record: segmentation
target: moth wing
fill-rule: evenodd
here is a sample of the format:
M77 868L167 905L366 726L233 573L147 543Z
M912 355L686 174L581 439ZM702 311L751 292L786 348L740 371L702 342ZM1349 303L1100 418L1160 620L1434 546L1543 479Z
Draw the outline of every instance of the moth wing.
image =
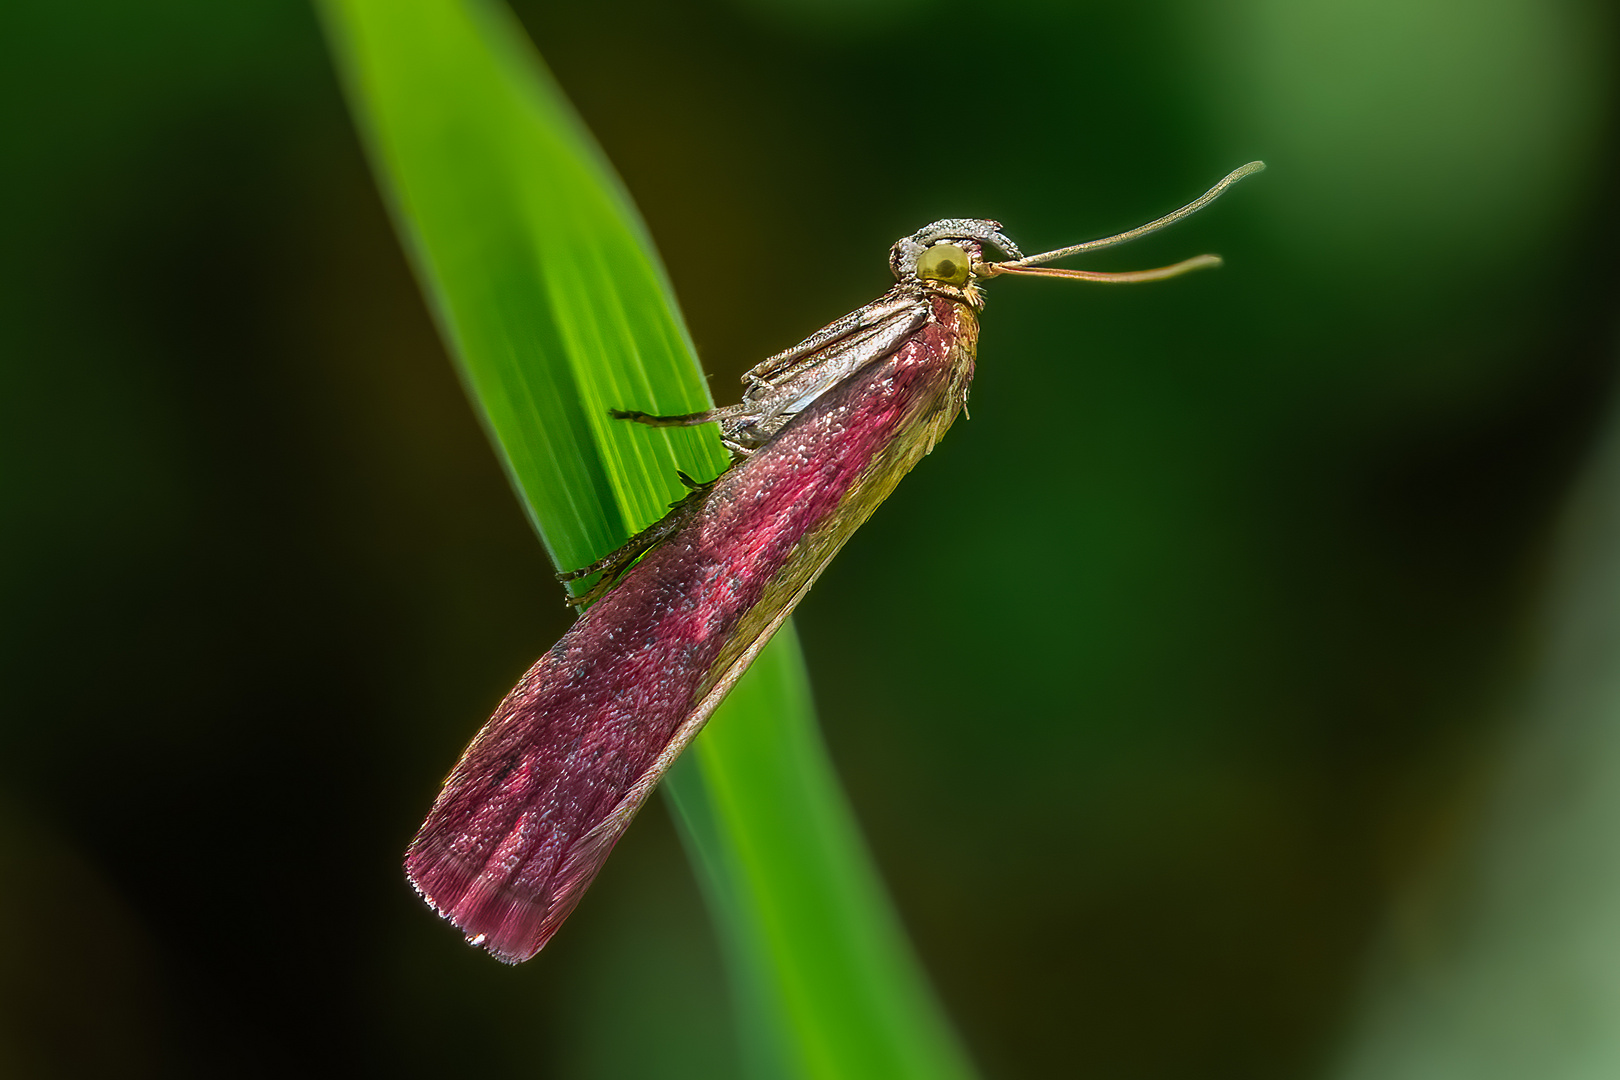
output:
M744 374L743 383L749 386L779 382L782 374L797 366L806 359L825 352L864 330L887 323L898 316L908 316L927 307L921 300L908 296L897 297L892 294L841 317L792 347L767 358Z

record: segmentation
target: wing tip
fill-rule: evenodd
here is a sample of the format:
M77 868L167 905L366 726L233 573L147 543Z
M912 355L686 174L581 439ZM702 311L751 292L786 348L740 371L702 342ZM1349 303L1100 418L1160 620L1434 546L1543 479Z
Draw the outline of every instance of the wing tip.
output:
M471 867L438 846L417 841L408 850L404 868L408 883L434 912L461 930L468 944L483 949L500 962L514 965L530 959L544 947L555 932L560 921L548 919L551 905L517 892L498 881L491 880L482 867Z

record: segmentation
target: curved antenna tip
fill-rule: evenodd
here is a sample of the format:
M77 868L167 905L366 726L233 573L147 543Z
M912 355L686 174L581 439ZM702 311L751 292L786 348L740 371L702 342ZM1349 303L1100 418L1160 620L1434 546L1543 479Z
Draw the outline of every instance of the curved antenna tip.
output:
M1015 266L1031 266L1082 253L1109 247L1145 236L1183 219L1208 205L1239 180L1265 169L1264 161L1253 161L1229 173L1196 200L1164 216L1146 224L1119 234L1021 258L997 265L1009 268Z

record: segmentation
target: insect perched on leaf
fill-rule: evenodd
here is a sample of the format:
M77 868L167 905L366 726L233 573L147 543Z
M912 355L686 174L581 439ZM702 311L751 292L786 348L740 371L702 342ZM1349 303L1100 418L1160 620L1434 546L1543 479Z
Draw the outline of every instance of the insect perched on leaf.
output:
M895 243L889 257L896 284L888 293L748 371L740 404L677 417L616 410L616 417L656 426L717 424L734 463L718 477L703 484L681 476L691 491L667 516L597 563L560 576L564 581L601 573L593 589L570 602L589 606L568 633L529 670L464 752L407 852L406 873L432 907L499 960L516 963L538 953L570 913L647 796L848 538L949 428L966 401L974 370L982 282L1005 275L1037 275L1103 282L1149 282L1220 263L1209 254L1150 271L1108 273L1049 268L1040 264L1136 239L1199 210L1262 163L1240 167L1190 205L1124 234L1024 257L993 220L940 220Z

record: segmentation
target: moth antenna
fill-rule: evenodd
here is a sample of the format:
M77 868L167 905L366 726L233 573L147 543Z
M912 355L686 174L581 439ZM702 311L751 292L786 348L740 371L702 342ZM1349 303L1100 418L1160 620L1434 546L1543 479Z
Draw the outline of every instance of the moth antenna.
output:
M1163 280L1201 269L1219 267L1223 263L1219 256L1207 254L1190 258L1169 266L1137 271L1113 272L1089 271L1049 267L995 264L988 276L1006 273L1014 275L1052 277L1107 283L1136 283Z
M1255 160L1231 172L1196 200L1164 216L1143 225L1119 234L1005 262L985 264L992 275L1002 272L1016 272L1020 269L1066 257L1128 242L1157 231L1185 218L1207 206L1238 181L1265 168L1264 162ZM1117 280L1105 276L1096 280ZM1145 271L1140 273L1158 274L1158 271ZM1196 269L1187 265L1184 269Z

